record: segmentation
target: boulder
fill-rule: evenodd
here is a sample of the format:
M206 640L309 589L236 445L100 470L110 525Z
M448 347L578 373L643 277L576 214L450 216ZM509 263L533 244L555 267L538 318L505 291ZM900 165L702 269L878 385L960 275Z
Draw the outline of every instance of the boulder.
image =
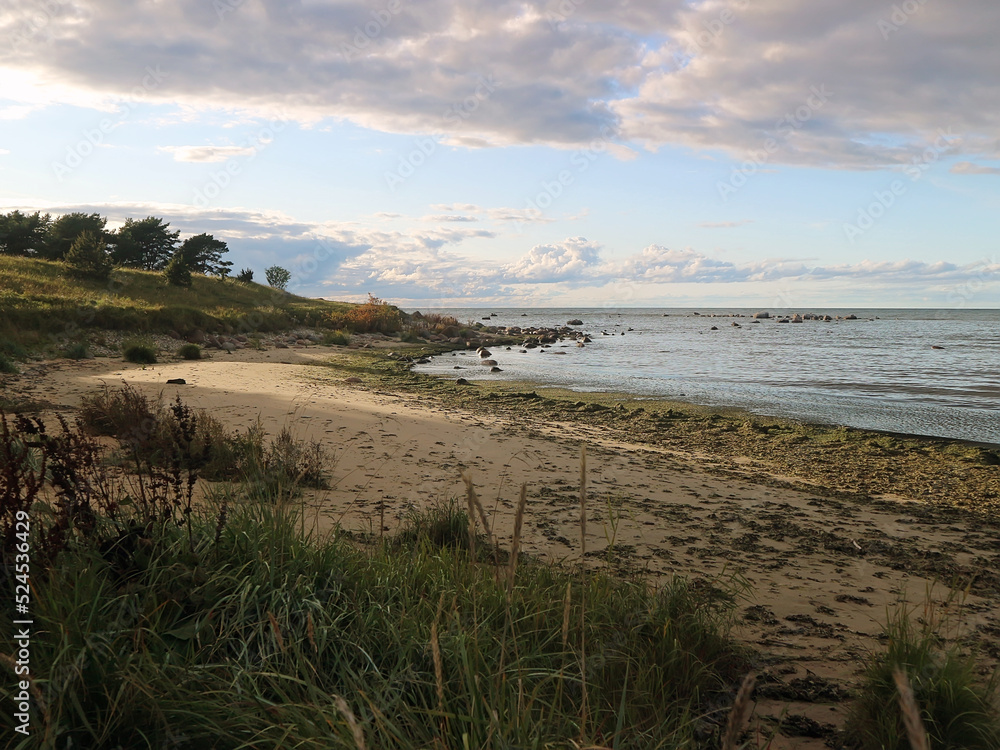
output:
M168 379L166 384L182 385L186 385L186 380L182 378L176 378L174 379Z
M768 319L771 317L769 312L763 311L755 314L754 317L756 319Z
M567 320L567 325L572 326L581 326L585 323L580 319L573 319L568 321Z
M493 366L491 369L491 373L499 373L503 371L497 366Z
M363 382L362 378L352 376L345 379L344 382L348 384L359 384Z
M793 323L801 323L803 322L803 318L800 314L796 314L791 318L790 322Z

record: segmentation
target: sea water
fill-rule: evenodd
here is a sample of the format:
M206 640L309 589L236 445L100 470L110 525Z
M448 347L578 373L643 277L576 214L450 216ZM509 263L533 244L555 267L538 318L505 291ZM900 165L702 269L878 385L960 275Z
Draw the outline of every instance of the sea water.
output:
M809 309L799 312L845 318L853 313L858 319L779 324L777 318L795 311L769 309L771 318L754 323L754 309L558 309L466 308L422 310L452 315L464 324L561 327L572 319L582 319L585 325L574 327L591 335L593 341L582 348L570 340L520 354L521 347L494 348L491 355L503 371L497 374L480 365L475 352L446 354L414 369L421 372L469 379L518 380L582 391L616 391L644 397L673 399L720 407L740 407L756 414L789 417L809 422L1000 444L1000 310Z

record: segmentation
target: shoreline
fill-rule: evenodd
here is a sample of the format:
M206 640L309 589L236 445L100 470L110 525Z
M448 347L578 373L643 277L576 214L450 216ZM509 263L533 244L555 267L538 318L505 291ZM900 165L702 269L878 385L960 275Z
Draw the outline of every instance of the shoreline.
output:
M221 352L199 361L169 360L145 368L110 359L48 361L19 377L19 388L59 406L54 411L69 413L82 395L126 381L150 396L179 397L191 407L208 409L231 429L242 429L259 419L270 435L290 425L298 437L318 438L334 452L333 487L304 493L302 505L321 531L338 525L361 534L392 533L413 510L465 496L460 471L471 473L501 545L510 542L520 484L528 485L522 551L552 564L579 562L579 446L588 447L588 565L657 583L679 574L707 586L734 574L753 590L738 606L738 637L754 649L766 689L758 699L758 715L774 727L792 715L817 734L778 736L773 750L819 750L843 722L861 658L876 648L887 612L898 606L917 606L928 592L935 602L946 602L952 587L970 586L960 613L969 639L979 644L992 666L1000 656L1000 575L995 565L1000 529L993 507L963 508L947 503L948 485L934 486L930 499L911 493L878 493L853 486L852 464L833 461L824 474L786 459L813 442L839 459L872 452L907 476L928 464L945 473L973 464L924 440L908 442L870 433L840 434L835 430L695 409L684 404L639 402L600 394L512 389L509 383L464 387L415 373L386 355L390 349L418 355L429 348L391 343L374 350L316 346ZM1000 467L982 468L1000 482ZM167 385L167 379L185 377L185 385Z

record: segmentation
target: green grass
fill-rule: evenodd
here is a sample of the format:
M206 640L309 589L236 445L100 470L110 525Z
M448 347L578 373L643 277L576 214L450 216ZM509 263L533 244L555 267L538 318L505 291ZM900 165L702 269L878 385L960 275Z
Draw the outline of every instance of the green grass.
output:
M46 575L34 600L33 674L48 703L48 719L34 731L62 746L156 748L174 737L181 747L354 747L350 728L335 699L341 695L352 709L370 748L571 747L570 741L586 735L625 748L692 747L694 721L712 697L725 692L744 666L725 634L724 618L680 579L658 593L598 575L585 580L543 565L523 566L511 596L488 568L471 564L465 555L420 540L401 548L361 549L343 536L322 540L303 540L294 512L272 504L234 506L216 544L216 520L209 515L195 520L193 536L172 525L146 536L121 534L115 547L69 549ZM586 729L582 729L581 643L588 652ZM432 628L437 632L444 700L439 699ZM570 586L570 627L563 643L563 601ZM579 630L579 607L587 609L586 628ZM115 554L132 543L140 553ZM12 708L8 698L1 702L8 716Z
M197 344L189 343L181 346L177 352L178 356L186 360L200 360L202 357L202 350Z
M318 325L331 313L341 313L356 307L350 304L303 298L281 293L262 285L195 275L190 289L169 285L162 273L129 269L116 269L110 282L68 280L64 274L64 263L0 255L0 336L31 343L40 336L87 328L187 334L199 329L207 332L272 331L299 325Z
M122 348L123 356L126 361L138 364L153 364L157 363L157 347L150 340L143 338L137 339L129 339L122 342Z
M76 342L69 345L64 352L65 357L76 360L89 359L93 356L88 346L85 342Z
M305 536L299 506L274 496L253 501L240 486L218 487L202 508L184 502L184 471L164 481L156 470L124 478L101 458L104 448L68 426L39 440L36 427L22 420L0 430L0 451L8 458L0 471L0 500L41 472L37 450L61 467L57 493L84 480L97 491L68 503L34 503L31 688L46 708L35 717L32 737L8 747L357 748L356 731L371 748L566 748L599 745L625 749L713 747L725 719L727 699L747 668L746 653L729 637L734 602L714 588L676 579L657 592L639 580L623 580L523 559L509 588L505 571L491 565L482 533L476 559L461 544L470 519L456 506L422 515L391 539L362 540L341 531L325 537ZM13 716L14 680L0 680L0 714ZM6 533L22 499L0 507L0 529ZM12 642L11 618L1 618L0 637ZM0 578L0 595L11 601L13 580ZM180 433L191 414L176 414ZM146 407L132 403L129 412L137 416Z
M894 670L899 669L908 676L932 750L996 750L1000 745L1000 705L998 701L998 675L981 676L974 655L962 652L953 642L948 646L940 631L945 624L931 605L925 606L922 616L914 619L909 608L903 605L890 615L885 630L887 645L884 653L874 655L867 664L859 694L852 707L848 723L850 736L860 750L910 750L899 701L899 694L893 678Z

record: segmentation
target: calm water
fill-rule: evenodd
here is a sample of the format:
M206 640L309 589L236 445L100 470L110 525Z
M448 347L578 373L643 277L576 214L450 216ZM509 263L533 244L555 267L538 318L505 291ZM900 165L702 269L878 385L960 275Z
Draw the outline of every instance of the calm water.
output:
M477 321L495 311L492 325L557 326L580 317L594 342L581 349L566 341L544 351L492 351L504 373L492 374L479 364L475 353L446 355L416 369L423 372L473 379L524 380L583 391L604 390L685 400L708 405L741 407L760 414L791 417L811 422L1000 443L1000 310L943 310L813 309L800 311L835 316L857 315L859 320L778 324L774 319L753 323L754 309L489 309L432 310L456 316L462 322ZM747 318L710 318L711 313L743 313ZM771 316L791 311L770 309Z

